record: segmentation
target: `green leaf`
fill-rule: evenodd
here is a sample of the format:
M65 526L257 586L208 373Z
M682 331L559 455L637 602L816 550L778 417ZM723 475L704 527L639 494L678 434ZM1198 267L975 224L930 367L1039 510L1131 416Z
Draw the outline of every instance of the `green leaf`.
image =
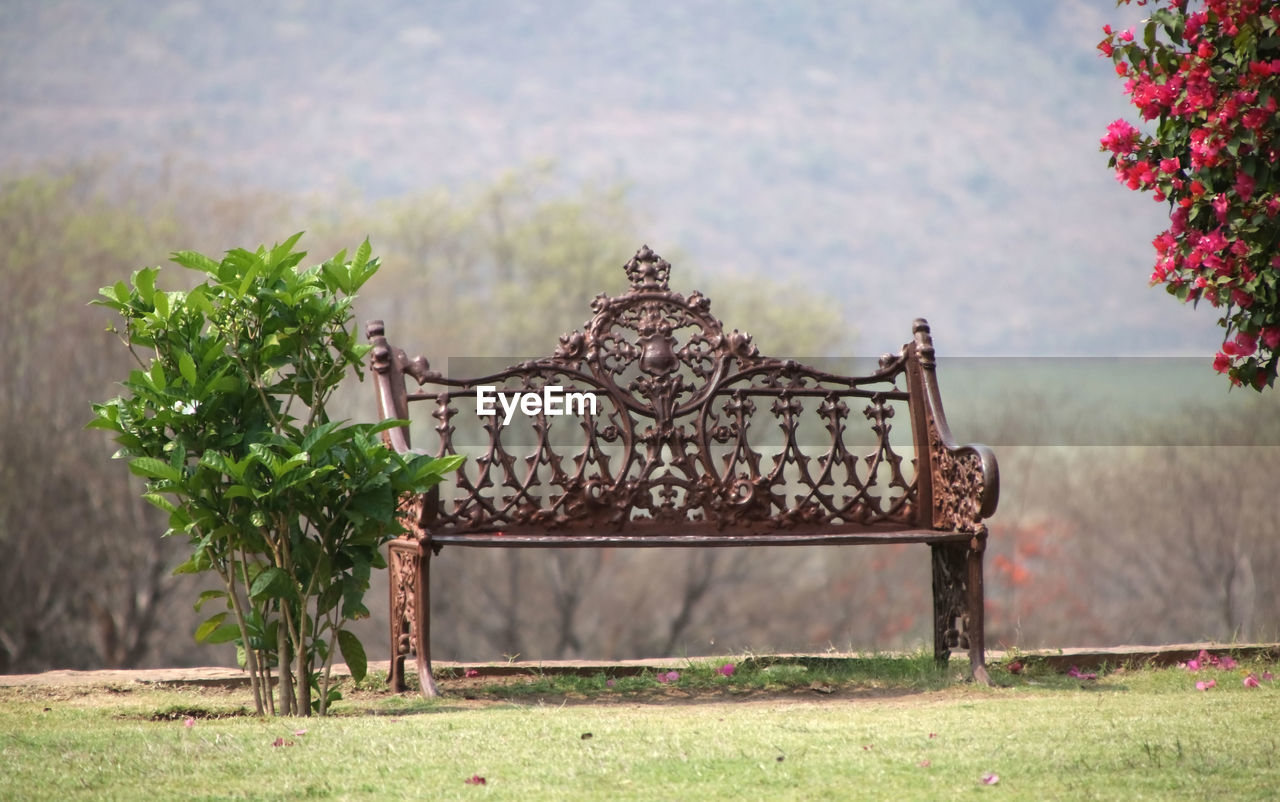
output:
M237 299L242 299L246 294L254 281L263 270L264 264L259 256L252 257L252 262L242 278L235 294Z
M209 257L197 252L188 250L173 252L170 257L171 261L185 268L204 272L212 276L218 273L219 264Z
M253 581L250 591L250 598L256 601L275 598L296 599L297 595L294 585L288 573L276 566L271 566L258 575Z
M194 606L195 611L199 612L203 605L207 602L214 599L226 599L227 595L226 591L218 590L207 590L201 593Z
M137 290L140 302L144 305L152 305L155 292L155 279L158 272L157 268L152 267L142 269L135 272L133 276L133 282Z
M155 360L152 364L151 368L148 374L152 387L156 390L162 392L166 390L168 386L167 378L159 360Z
M119 431L118 419L114 416L110 416L102 415L91 420L85 425L84 429L101 429L115 431Z
M194 635L196 642L203 643L209 642L209 637L221 626L228 616L228 612L220 612L202 623L196 630Z
M187 383L194 386L197 382L198 378L196 366L194 360L188 352L182 351L179 357L179 372Z
M350 671L352 679L357 682L363 680L367 673L367 658L363 647L358 638L347 630L340 630L337 634L338 645L342 655Z
M339 261L339 256L325 262L321 267L322 273L329 284L336 287L349 295L352 290L349 270L347 265Z
M278 468L273 466L273 472L276 478L282 477L297 468L310 462L310 456L305 450L293 456L279 464Z
M166 480L177 482L182 479L182 471L159 459L148 457L138 457L129 462L129 469L135 474L146 478Z
M220 626L207 635L203 642L209 644L217 644L229 642L240 638L241 633L238 624L234 622L228 622Z
M172 573L174 575L197 574L202 572L208 568L207 564L201 559L201 555L193 555L193 556L175 568Z
M296 233L286 240L273 248L268 258L269 266L274 267L280 264L287 258L295 255L293 249L304 233L300 231Z
M168 319L170 312L170 299L168 293L162 292L156 292L153 297L156 315L159 319Z
M156 493L145 493L141 496L148 502L162 510L171 513L177 512L178 508L174 503L164 496Z

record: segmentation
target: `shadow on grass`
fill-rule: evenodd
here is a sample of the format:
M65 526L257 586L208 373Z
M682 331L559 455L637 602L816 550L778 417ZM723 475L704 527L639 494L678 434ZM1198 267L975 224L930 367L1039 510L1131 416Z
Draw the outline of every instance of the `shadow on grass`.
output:
M835 657L793 657L753 656L733 662L692 660L672 670L625 667L623 671L598 670L590 675L576 671L528 669L516 671L508 665L492 675L475 668L468 672L444 670L435 677L442 696L432 700L420 698L415 687L403 694L392 694L379 683L367 681L349 699L360 711L350 710L343 715L410 715L492 707L555 706L663 706L750 703L877 702L923 698L950 693L971 694L975 697L1012 692L1063 692L1120 693L1128 690L1127 684L1110 679L1099 683L1098 675L1070 676L1043 665L1011 673L1002 665L990 666L995 688L976 685L958 665L938 668L931 655L907 656Z

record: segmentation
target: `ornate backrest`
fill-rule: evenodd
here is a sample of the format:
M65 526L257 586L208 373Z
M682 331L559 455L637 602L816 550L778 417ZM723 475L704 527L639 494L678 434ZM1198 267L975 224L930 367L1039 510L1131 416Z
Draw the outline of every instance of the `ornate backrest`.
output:
M449 494L429 499L418 522L428 532L660 534L889 531L935 525L930 470L919 481L914 444L950 438L923 389L932 374L932 351L927 324L917 320L915 338L896 355L885 355L869 376L842 376L793 361L762 357L749 334L725 328L711 313L710 300L697 291L686 297L669 289L670 265L645 246L625 267L631 289L618 297L601 294L590 304L594 315L581 329L562 336L553 354L481 376L462 378L435 373L423 357L410 358L389 344L380 321L369 324L383 417L408 418L410 403L430 403L435 424L429 453L469 455ZM396 447L409 448L408 429L390 432ZM517 393L539 399L515 412ZM402 376L411 375L423 389L409 393Z

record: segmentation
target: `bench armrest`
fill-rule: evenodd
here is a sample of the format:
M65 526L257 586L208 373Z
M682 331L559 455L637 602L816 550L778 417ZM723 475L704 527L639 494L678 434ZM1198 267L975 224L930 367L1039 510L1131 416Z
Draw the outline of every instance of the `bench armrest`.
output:
M999 498L999 470L994 452L987 446L980 443L954 447L945 444L938 454L937 477L934 489L934 523L946 528L967 531L975 531L984 526L979 522L995 513Z
M999 497L999 473L995 453L984 444L957 445L953 438L943 408L935 374L936 358L928 322L918 318L913 326L914 340L903 349L908 361L908 380L911 386L913 415L917 446L927 449L929 456L929 473L920 479L927 522L936 529L970 532L986 531L982 520L995 513Z

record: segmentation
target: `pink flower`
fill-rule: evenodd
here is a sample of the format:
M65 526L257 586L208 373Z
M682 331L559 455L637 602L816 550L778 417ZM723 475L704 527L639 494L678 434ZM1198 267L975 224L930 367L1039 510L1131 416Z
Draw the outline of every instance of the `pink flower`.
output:
M1215 355L1213 365L1213 369L1219 373L1226 373L1230 370L1232 363L1232 359L1225 354L1220 352ZM1188 669L1194 671L1199 669L1199 661L1191 660L1186 663Z
M981 783L988 786L998 784L999 780L999 776L994 773L986 773L981 779Z
M1217 659L1218 668L1225 670L1232 670L1237 668L1238 664L1236 660L1229 655L1225 655ZM1248 336L1254 340L1253 347L1247 352L1250 354L1256 350L1256 338L1252 335L1238 335L1237 342L1243 336Z
M1241 172L1237 174L1235 185L1235 190L1242 200L1246 202L1251 200L1256 187L1256 180L1247 173Z
M1262 330L1261 337L1263 344L1270 350L1275 351L1280 345L1280 327L1267 327Z
M1258 688L1260 683L1258 679L1252 672L1243 679L1243 686L1247 688Z
M1100 140L1103 148L1118 155L1132 153L1137 147L1137 142L1140 135L1139 131L1126 121L1122 119L1117 119L1107 126L1107 135Z
M1195 686L1197 690L1204 691L1216 687L1216 679L1210 679L1206 681L1198 681Z
M1198 671L1201 666L1199 659L1193 659L1189 660L1183 665L1187 670L1192 671Z
M658 682L663 684L675 682L679 680L680 676L678 672L673 670L665 673L659 673L656 678Z
M1006 667L1010 674L1020 674L1025 666L1019 661L1015 660Z
M190 728L194 726L196 722L194 717L189 716L184 719L184 725L186 728Z
M1237 334L1234 341L1225 342L1222 347L1222 352L1233 357L1246 357L1255 353L1257 349L1257 335L1242 332ZM1221 659L1231 661L1232 665L1226 668L1234 667L1234 660L1228 656ZM1215 663L1220 662L1215 659Z
M605 683L607 687L612 688L616 686L616 680L612 678L608 678Z
M1262 680L1267 681L1271 681L1275 678L1271 671L1265 670L1262 676Z
M474 668L465 670L465 677L469 678L478 677L480 672Z
M1225 194L1218 194L1212 202L1216 217L1221 225L1226 223L1229 201Z
M723 676L728 677L732 676L735 672L736 668L733 663L726 663L717 669L717 673Z
M1083 680L1096 680L1097 676L1096 672L1092 672L1086 673L1080 672L1076 666L1072 666L1067 673L1070 677Z
M477 774L463 781L464 783L470 785L486 785L486 778Z

